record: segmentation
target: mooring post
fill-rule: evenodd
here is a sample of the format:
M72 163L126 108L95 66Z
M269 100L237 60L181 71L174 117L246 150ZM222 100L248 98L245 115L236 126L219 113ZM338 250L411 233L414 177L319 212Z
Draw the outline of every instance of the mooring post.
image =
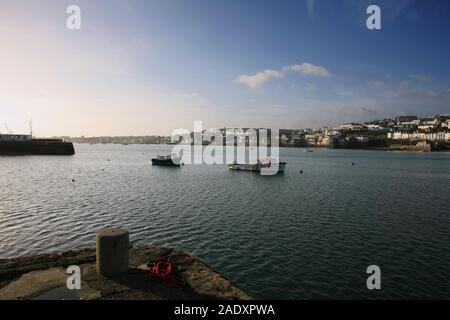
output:
M118 228L106 228L99 231L96 236L96 266L98 274L108 277L113 277L118 276L127 272L129 265L129 233L127 230Z

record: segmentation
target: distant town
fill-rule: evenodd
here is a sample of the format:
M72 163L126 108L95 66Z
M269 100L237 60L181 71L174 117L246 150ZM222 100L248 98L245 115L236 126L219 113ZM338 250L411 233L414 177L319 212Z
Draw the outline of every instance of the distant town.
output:
M408 150L417 151L450 150L450 115L436 115L432 117L421 117L413 115L399 116L393 119L376 120L362 123L346 123L334 128L326 127L318 129L307 128L301 129L280 129L280 147L298 147L351 148L363 148ZM170 136L144 136L82 137L58 137L70 142L78 143L101 144L172 144ZM236 143L250 144L245 133L236 136ZM205 144L212 143L210 139L206 130L203 134Z

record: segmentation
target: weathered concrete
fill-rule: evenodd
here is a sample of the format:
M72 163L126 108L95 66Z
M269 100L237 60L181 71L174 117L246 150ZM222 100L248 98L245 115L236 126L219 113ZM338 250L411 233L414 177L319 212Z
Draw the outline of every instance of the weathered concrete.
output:
M95 262L96 258L95 249L82 249L84 250L73 251L69 251L61 253L57 253L41 254L28 257L23 257L7 259L0 259L0 287L2 287L2 283L8 282L13 279L17 278L26 273L37 270L45 270L50 268L65 267L72 265L78 265Z
M45 299L90 300L94 299L123 300L134 300L149 299L153 300L168 299L172 300L179 299L183 300L202 299L250 299L250 297L222 276L197 259L185 259L189 254L183 251L170 249L159 246L140 246L129 249L130 270L126 273L113 279L96 274L95 250L89 249L58 254L50 254L21 258L0 260L0 299L6 300L17 299ZM180 288L171 286L159 279L154 277L148 272L144 271L144 267L147 261L157 261L159 257L170 255L172 262L178 271L178 275L185 284ZM66 288L66 282L68 275L65 269L70 265L79 265L82 272L81 290L71 291Z
M96 265L98 274L109 277L113 277L121 275L128 271L129 263L129 234L127 230L118 228L106 228L99 231L96 236L96 250L97 260Z

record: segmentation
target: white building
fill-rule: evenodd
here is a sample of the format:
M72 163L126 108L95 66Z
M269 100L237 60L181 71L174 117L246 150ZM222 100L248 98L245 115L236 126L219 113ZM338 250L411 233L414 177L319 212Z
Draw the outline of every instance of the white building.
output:
M341 131L342 130L346 130L359 131L363 129L365 127L361 124L357 123L347 123L349 124L344 124L340 126Z
M389 139L398 140L411 140L432 141L450 141L450 133L448 132L438 132L432 133L426 132L417 132L417 131L412 133L402 132L391 132L387 134L387 138Z

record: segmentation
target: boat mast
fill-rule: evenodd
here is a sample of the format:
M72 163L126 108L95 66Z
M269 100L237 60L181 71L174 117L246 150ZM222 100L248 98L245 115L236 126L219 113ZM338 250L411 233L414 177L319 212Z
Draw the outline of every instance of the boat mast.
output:
M32 118L31 118L29 123L29 127L31 138L33 138L33 125Z

